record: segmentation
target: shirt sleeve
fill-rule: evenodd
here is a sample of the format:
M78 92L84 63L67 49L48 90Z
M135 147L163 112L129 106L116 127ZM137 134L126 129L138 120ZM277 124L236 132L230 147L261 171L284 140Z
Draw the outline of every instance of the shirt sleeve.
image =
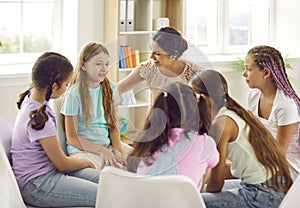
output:
M27 130L29 138L29 139L31 142L35 142L39 140L39 139L56 136L57 130L55 120L54 121L48 113L48 115L49 119L46 122L44 128L40 130L36 130L31 127L30 122L27 125Z
M216 144L214 140L209 136L207 136L206 146L205 149L210 151L208 155L208 159L207 162L208 168L213 168L218 164L219 160L219 153L216 147Z
M154 76L156 72L155 67L150 59L149 61L148 61L144 63L141 64L144 64L143 68L141 69L139 74L142 79L145 80L151 80Z
M79 115L80 105L81 107L80 100L80 99L78 95L76 95L74 89L72 88L74 90L70 90L65 96L65 98L60 112L64 115L67 116L75 116Z
M286 99L284 103L280 105L276 112L276 114L278 121L278 126L282 126L291 124L296 123L300 121L300 119L297 107L295 103L292 99ZM283 100L282 98L281 101Z

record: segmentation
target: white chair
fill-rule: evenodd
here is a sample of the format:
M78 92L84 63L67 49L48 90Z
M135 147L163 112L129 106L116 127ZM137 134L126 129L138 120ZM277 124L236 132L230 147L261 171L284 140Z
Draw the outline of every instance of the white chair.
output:
M132 173L113 167L106 167L102 170L98 188L96 208L118 208L122 207L131 208L173 208L203 208L206 207L199 191L193 183L191 179L185 176L180 175L164 176L143 176Z
M10 207L21 208L26 208L26 206L23 201L21 194L19 190L18 185L13 172L11 168L10 161L11 160L10 155L11 137L12 133L12 129L4 119L0 117L0 165L1 169L0 174L0 195L1 207L10 208Z
M280 208L293 208L300 207L300 200L299 196L300 190L300 177L298 174L298 176L289 190L282 201L279 207Z

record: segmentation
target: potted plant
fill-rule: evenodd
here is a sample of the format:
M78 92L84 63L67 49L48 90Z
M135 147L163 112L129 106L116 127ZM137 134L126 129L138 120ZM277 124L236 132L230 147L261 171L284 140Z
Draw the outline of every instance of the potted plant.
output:
M238 57L236 61L235 61L230 65L232 68L240 71L244 71L245 67L244 69L244 60L245 59ZM290 58L288 58L288 54L286 55L285 55L283 59L284 59L285 67L286 69L290 69L293 70L293 68L290 63Z

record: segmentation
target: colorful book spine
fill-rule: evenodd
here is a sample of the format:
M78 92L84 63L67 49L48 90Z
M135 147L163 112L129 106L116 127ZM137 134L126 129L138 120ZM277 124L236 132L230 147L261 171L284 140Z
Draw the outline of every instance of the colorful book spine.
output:
M122 58L121 59L123 68L127 68L126 58L125 51L125 46L121 46L121 56Z
M132 58L131 54L131 50L132 50L130 46L126 46L126 51L125 49L126 55L126 60L128 60L128 63L127 68L133 68Z
M140 53L138 49L132 49L130 46L126 45L121 45L119 49L119 68L133 68L140 64Z
M120 46L119 49L119 68L125 68L124 63L124 58L123 51L122 47L124 46Z
M134 52L135 56L136 66L140 64L140 53L138 49L136 49L134 50L135 54Z
M133 49L131 49L131 55L132 63L132 67L136 67L136 61L135 54L135 50Z

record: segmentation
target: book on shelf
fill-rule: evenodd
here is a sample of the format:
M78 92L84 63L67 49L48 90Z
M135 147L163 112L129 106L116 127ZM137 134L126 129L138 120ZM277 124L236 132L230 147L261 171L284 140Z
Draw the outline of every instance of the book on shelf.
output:
M137 66L140 62L140 54L138 49L134 49L130 46L126 45L122 45L120 46L119 55L119 67L122 68L133 68Z
M125 46L126 61L127 67L128 68L133 68L132 56L131 53L132 53L131 50L132 50L130 46L126 45L128 46Z
M125 58L124 47L122 46L120 46L119 55L119 67L122 68L127 68Z
M129 105L136 104L135 94L134 93L133 89L130 90L122 94L123 104L125 105Z
M140 53L138 49L135 49L134 52L135 56L135 60L136 66L140 64Z

